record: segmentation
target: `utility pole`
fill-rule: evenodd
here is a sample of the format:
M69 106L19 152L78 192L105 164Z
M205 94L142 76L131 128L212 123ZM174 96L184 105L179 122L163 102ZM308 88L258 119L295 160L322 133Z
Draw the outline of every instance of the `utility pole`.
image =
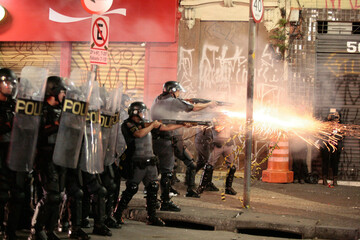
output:
M244 180L243 205L244 208L250 208L250 190L251 170L252 150L252 146L253 114L253 103L254 81L254 73L255 53L256 31L256 23L260 22L263 16L263 0L249 0L249 30L248 53L248 67L247 90L246 119L246 123L245 130L246 128L245 139L245 157Z

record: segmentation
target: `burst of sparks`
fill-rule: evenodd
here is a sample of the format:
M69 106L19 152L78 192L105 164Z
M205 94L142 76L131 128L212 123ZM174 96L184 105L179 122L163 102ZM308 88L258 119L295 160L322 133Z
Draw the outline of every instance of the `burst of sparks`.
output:
M294 111L287 109L278 109L261 107L254 111L253 116L253 124L252 126L253 134L260 137L273 139L285 133L285 135L294 134L306 142L318 148L323 144L330 150L336 150L337 142L344 137L344 135L356 136L356 135L360 136L360 128L355 125L347 125L331 122L326 122L320 121L304 113L297 113ZM245 112L239 112L224 110L223 113L230 117L233 121L239 125L240 132L245 132L245 120L246 116Z

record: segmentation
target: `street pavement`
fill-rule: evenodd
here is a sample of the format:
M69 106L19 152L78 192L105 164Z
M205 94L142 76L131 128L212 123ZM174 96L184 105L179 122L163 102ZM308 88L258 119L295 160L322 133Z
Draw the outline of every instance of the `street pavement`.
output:
M182 208L182 212L168 212L158 211L158 215L167 223L165 227L150 226L145 224L146 220L145 199L142 184L125 212L125 223L121 229L112 229L113 237L103 237L92 235L91 239L204 239L208 240L215 239L336 239L360 239L360 187L352 186L343 186L331 187L320 184L298 184L290 183L286 184L266 183L256 180L252 181L250 187L250 208L246 209L242 208L243 188L243 181L241 177L234 179L234 189L239 193L235 196L226 195L224 200L221 194L223 190L225 178L220 174L214 177L214 184L220 188L220 192L204 192L200 198L185 198L186 188L184 184L184 174L178 174L180 181L173 186L181 193L171 199ZM201 180L198 173L196 180L197 185ZM125 189L124 181L120 188ZM60 235L66 240L66 234ZM92 229L84 229L90 233Z

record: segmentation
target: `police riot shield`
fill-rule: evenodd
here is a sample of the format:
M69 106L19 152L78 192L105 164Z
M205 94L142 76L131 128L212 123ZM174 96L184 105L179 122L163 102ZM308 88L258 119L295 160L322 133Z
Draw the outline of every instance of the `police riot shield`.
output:
M116 159L117 155L116 150L116 142L119 129L119 122L121 102L122 90L122 83L118 82L117 86L110 92L110 96L109 99L110 103L109 105L109 109L112 114L111 126L110 131L109 140L107 144L107 145L103 145L105 150L104 166L108 166L114 163ZM107 146L106 149L105 148L105 146Z
M127 147L126 142L121 130L121 124L122 124L124 120L128 118L128 113L124 106L122 105L120 109L119 118L119 123L116 141L116 147L115 145L116 153L118 153L120 155L125 152L126 148ZM120 160L118 157L116 160L117 165L119 165Z
M106 150L107 152L107 146L109 142L112 124L113 117L113 113L110 108L111 101L110 98L110 94L105 87L101 87L100 90L100 97L102 101L102 104L100 108L101 118L100 117L101 127L102 137L103 153L102 157L105 158ZM104 163L105 161L105 159L104 158Z
M42 111L42 105L44 98L47 77L48 73L47 69L31 66L27 66L22 69L17 98L11 136L11 141L7 162L10 169L14 171L24 172L32 170L35 154L39 128Z
M94 82L95 74L81 69L74 69L71 73L68 82L66 96L64 102L60 121L59 130L57 135L53 157L53 162L57 165L68 168L77 168L81 147L86 119L91 90Z
M81 170L93 174L100 173L104 171L104 167L103 148L102 142L101 121L100 122L101 116L100 112L101 100L99 90L99 84L95 80L91 93L89 107L84 130L84 138L81 152L80 157L80 166Z

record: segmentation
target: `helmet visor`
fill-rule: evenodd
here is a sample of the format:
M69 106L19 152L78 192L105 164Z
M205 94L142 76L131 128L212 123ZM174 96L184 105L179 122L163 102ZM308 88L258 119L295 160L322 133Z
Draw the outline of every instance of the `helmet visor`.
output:
M183 88L183 87L179 82L176 88L178 91L182 92L186 92L185 88Z
M151 116L149 110L144 108L139 108L141 109L135 108L133 111L133 115L135 115L139 117L144 121L146 120L147 121L151 121Z
M11 81L5 80L6 81L1 81L1 93L5 95L6 96L15 98L17 94L18 89L17 88L17 81L15 80Z

